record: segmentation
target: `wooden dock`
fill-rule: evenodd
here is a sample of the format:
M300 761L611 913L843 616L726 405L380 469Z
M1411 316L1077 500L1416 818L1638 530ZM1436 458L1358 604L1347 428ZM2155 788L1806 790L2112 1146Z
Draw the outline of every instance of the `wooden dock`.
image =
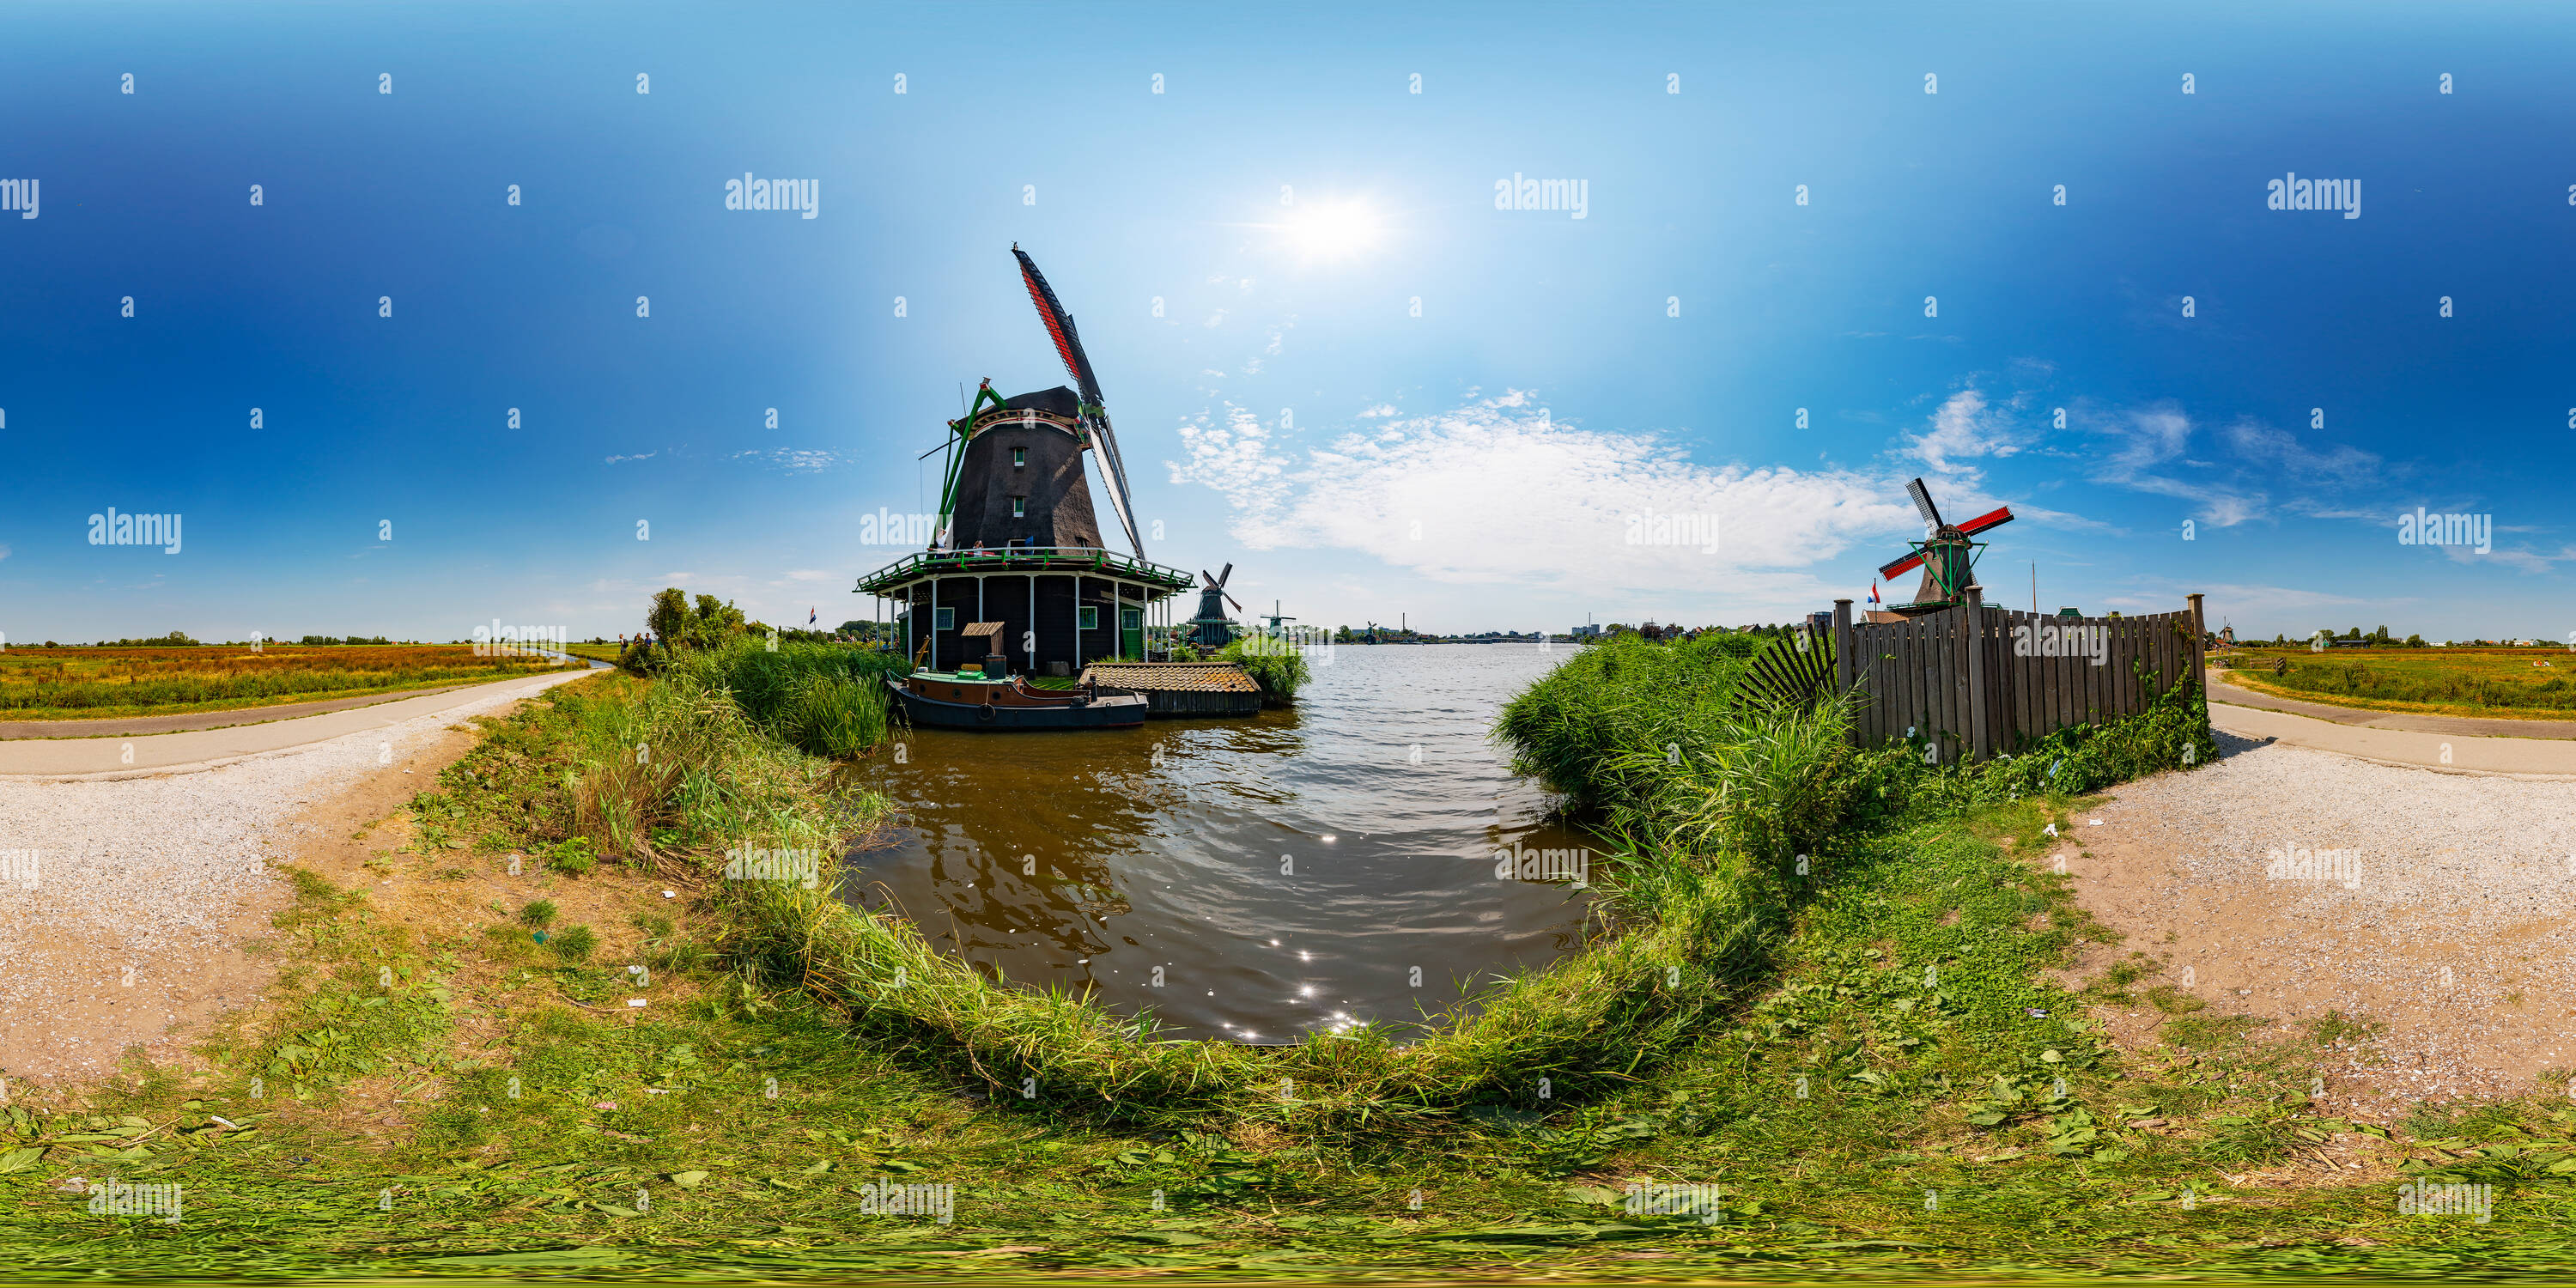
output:
M1147 697L1149 718L1201 718L1257 715L1262 707L1260 686L1239 664L1221 662L1149 663L1126 661L1089 663L1077 683L1137 692Z

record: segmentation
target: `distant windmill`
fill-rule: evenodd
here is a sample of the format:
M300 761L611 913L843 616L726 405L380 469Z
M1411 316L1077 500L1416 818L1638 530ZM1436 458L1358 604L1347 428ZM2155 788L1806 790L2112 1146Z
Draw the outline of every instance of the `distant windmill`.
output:
M1203 581L1197 613L1189 623L1191 640L1203 648L1220 648L1231 642L1237 633L1235 623L1224 611L1224 605L1231 602L1239 612L1243 607L1224 590L1233 565L1226 563L1221 573L1211 575L1202 570Z
M1887 611L1908 617L1952 607L1964 601L1965 591L1973 582L1973 566L1977 551L1986 544L1969 539L2014 519L2009 507L2002 507L1959 525L1945 524L1920 477L1909 483L1907 491L1925 522L1926 538L1912 544L1912 552L1879 568L1879 577L1890 581L1920 565L1924 574L1912 603L1888 605Z
M1298 620L1293 617L1284 615L1280 611L1280 601L1274 598L1274 613L1264 616L1271 634L1275 635L1279 633L1282 622Z

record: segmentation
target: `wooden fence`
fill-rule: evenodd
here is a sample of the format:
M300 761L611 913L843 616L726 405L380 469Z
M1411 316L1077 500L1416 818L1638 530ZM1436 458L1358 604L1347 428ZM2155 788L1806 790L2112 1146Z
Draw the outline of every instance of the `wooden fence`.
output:
M1838 690L1860 689L1854 737L1863 746L1920 736L1938 746L1941 763L2011 753L2057 729L2138 714L2156 694L2185 679L2205 684L2201 594L2192 594L2184 611L2122 618L2068 618L1984 607L1980 589L1972 587L1963 606L1896 622L1853 622L1850 600L1837 600L1834 616L1835 676Z

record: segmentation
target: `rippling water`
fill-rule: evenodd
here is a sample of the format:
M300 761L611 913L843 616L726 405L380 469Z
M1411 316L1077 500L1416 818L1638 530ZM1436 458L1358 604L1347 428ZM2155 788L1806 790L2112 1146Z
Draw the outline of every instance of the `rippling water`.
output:
M1541 965L1577 944L1587 900L1567 885L1496 877L1497 850L1579 851L1591 842L1544 819L1545 793L1507 773L1504 753L1485 739L1502 702L1566 656L1528 645L1342 646L1318 666L1296 709L1225 721L1154 721L1137 730L999 734L912 729L900 766L875 757L868 780L902 808L901 827L850 855L845 897L908 914L939 946L1022 983L1094 989L1095 1000L1124 1014L1150 1008L1176 1035L1281 1043L1352 1020L1410 1021L1455 1001L1460 985Z

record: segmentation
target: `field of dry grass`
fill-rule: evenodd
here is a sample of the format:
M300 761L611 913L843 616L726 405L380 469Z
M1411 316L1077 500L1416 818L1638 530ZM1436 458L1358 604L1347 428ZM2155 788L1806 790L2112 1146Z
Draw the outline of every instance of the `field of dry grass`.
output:
M308 646L271 644L255 651L246 646L104 648L15 648L0 653L0 720L87 719L213 711L503 679L555 669L557 660L538 656L478 656L470 645Z
M2429 715L2480 716L2511 720L2576 720L2576 651L2545 645L2533 648L2382 648L2372 649L2244 648L2212 659L2212 668L2227 667L2224 679L2261 693L2379 711L2412 711Z

